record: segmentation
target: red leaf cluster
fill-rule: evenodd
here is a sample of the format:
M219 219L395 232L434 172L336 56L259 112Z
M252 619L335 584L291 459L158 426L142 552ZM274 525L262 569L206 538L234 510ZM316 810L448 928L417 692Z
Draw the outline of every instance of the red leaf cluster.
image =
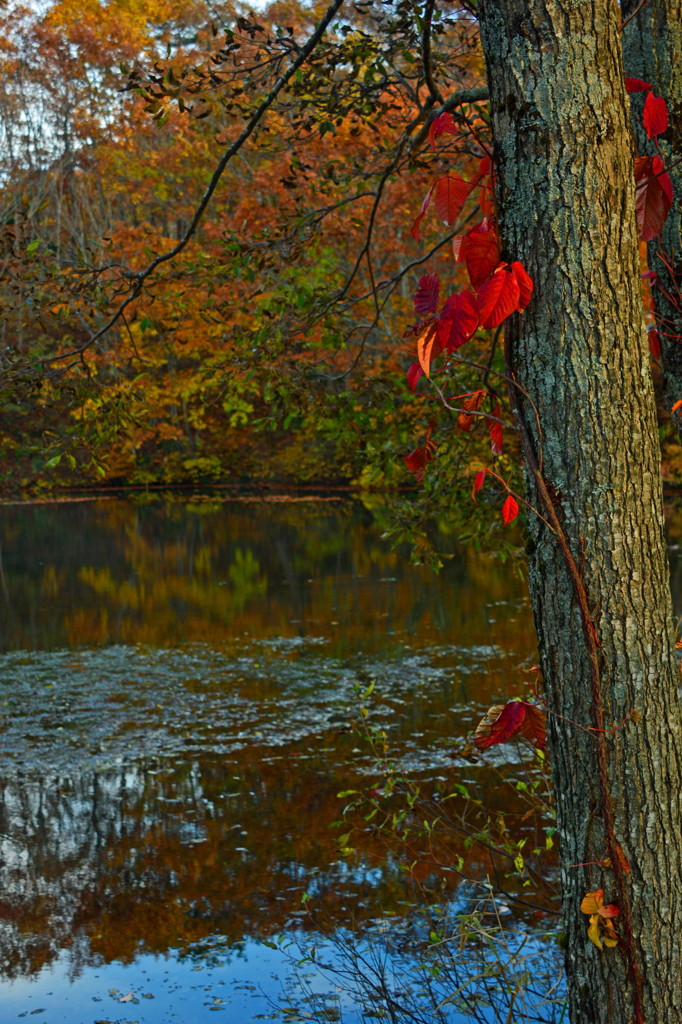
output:
M491 707L474 732L474 744L478 750L483 750L516 737L524 738L530 742L538 749L544 750L546 746L546 717L543 711L537 706L524 701L512 701L506 705Z
M635 93L643 91L649 91L653 88L649 83L637 78L627 77L625 79L626 92L631 93Z
M424 275L419 281L413 301L417 315L426 319L410 328L408 334L416 334L418 362L411 365L407 375L408 387L413 391L422 374L430 376L433 359L442 352L454 352L473 336L479 327L495 328L514 312L525 310L532 296L533 282L520 261L506 262L501 260L500 242L493 221L494 207L492 201L492 166L488 157L480 162L478 174L469 183L456 174L446 174L432 184L412 227L412 234L418 241L420 225L434 195L438 215L448 226L455 222L472 190L482 183L480 205L485 215L484 220L453 240L453 253L457 262L464 261L473 291L463 291L447 298L438 317L439 283L436 274ZM500 404L491 397L493 411L485 417L493 455L499 456L503 449L503 433ZM487 391L482 389L470 394L465 400L457 422L459 429L469 431ZM425 444L404 459L420 482L431 454ZM519 507L515 498L509 493L502 507L503 520L506 526L518 516ZM454 124L441 115L431 125L431 144L442 133L453 129ZM472 492L472 498L482 486L486 470L477 473Z
M643 123L649 139L665 131L668 126L668 109L665 99L657 96L653 93L651 84L641 79L626 77L625 81L626 91L629 93L648 92L643 111Z
M453 224L459 215L472 187L470 183L458 175L446 174L432 184L424 199L419 212L412 225L411 232L416 241L420 242L420 226L435 193L435 202L437 215L447 225Z
M447 298L439 317L436 319L439 291L439 279L434 273L420 278L414 297L414 306L418 315L427 318L413 326L406 332L406 336L417 334L417 348L418 364L423 374L430 376L432 360L442 351L453 352L466 342L475 332L479 323L478 307L475 296L466 291ZM412 366L408 372L408 385L412 391L421 374L417 374Z

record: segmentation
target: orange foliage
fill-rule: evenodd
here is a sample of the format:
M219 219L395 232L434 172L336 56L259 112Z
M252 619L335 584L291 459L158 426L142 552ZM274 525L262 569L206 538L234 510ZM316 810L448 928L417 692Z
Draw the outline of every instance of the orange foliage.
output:
M34 454L47 448L62 480L134 481L264 477L354 479L367 464L370 431L391 431L382 470L401 478L397 453L424 414L424 400L403 390L409 345L395 345L411 301L406 224L414 217L414 195L430 183L431 171L399 149L406 125L414 119L419 70L409 63L410 26L390 38L382 15L354 13L334 29L227 169L206 216L179 258L160 267L115 326L74 360L48 361L79 350L104 325L143 267L182 239L224 147L236 137L289 58L294 41L306 38L321 11L281 1L251 19L192 0L147 0L143 3L55 0L42 13L10 4L0 16L0 63L6 83L0 96L4 124L18 126L2 162L0 200L8 212L0 253L5 272L0 304L21 384L12 394L23 398L11 415L0 393L0 472L29 484L45 466ZM478 83L482 70L472 23L458 17L438 35L445 89ZM465 197L442 187L462 179L452 173L435 195L438 212L452 225ZM38 355L47 374L37 400L27 366ZM31 90L31 103L14 83L19 66ZM468 174L478 161L461 151L457 166ZM456 154L462 140L451 134L442 151ZM362 382L348 375L362 352ZM426 225L427 245L438 239L437 224ZM18 127L34 119L37 130L21 135Z

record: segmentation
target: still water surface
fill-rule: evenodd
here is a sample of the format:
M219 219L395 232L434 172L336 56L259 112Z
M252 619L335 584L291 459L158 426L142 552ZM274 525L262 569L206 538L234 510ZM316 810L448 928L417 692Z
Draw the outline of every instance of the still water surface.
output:
M524 672L536 658L525 586L509 564L462 550L437 577L390 546L363 505L346 500L228 501L206 498L189 502L100 500L3 507L0 528L0 879L0 1021L29 1016L55 1024L205 1022L221 1012L232 1023L295 1018L281 1008L302 997L280 951L263 944L281 936L304 947L350 933L384 932L406 916L415 894L380 839L367 832L346 857L339 852L340 791L383 783L371 753L353 728L362 692L374 682L369 719L387 731L391 757L399 769L432 786L483 786L491 807L506 805L487 769L456 756L463 738L490 705L523 693ZM310 971L306 983L329 998L328 1019L366 1020L354 999ZM456 878L443 883L454 899Z

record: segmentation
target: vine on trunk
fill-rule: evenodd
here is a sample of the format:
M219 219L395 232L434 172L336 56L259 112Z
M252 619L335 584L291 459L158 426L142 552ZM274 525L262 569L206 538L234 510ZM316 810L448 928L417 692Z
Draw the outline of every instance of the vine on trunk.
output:
M588 937L599 949L620 945L631 984L634 1021L644 1022L642 974L636 953L628 888L630 867L617 836L609 776L609 752L603 693L604 662L595 620L583 576L572 551L562 520L561 504L543 474L541 423L532 398L517 381L514 369L521 314L532 300L534 284L522 264L505 253L498 233L494 186L495 169L487 151L480 161L478 174L469 182L449 173L438 178L429 189L411 230L418 241L420 224L434 199L439 218L448 226L455 224L468 198L477 187L482 220L452 242L455 262L464 262L473 291L465 290L448 297L439 312L440 281L435 273L422 276L414 296L415 312L420 319L405 333L416 337L417 361L408 369L408 387L414 392L422 376L433 380L435 358L446 355L439 372L448 368L450 358L480 330L505 325L504 370L513 421L541 507L529 510L538 514L555 538L569 576L580 615L591 680L592 724L597 754L597 774L607 856L599 864L613 870L618 903L605 905L602 888L586 894L580 908L589 918ZM640 240L647 241L660 234L673 201L671 181L660 157L636 157L637 216ZM538 707L522 701L491 709L477 730L474 742L481 749L523 734L541 748L544 741L544 727ZM502 417L499 395L487 386L447 400L436 385L439 397L448 410L458 412L457 428L468 433L477 416L485 420L490 435L492 455L499 456L502 451ZM643 120L648 137L653 139L669 126L666 100L654 95L648 82L626 78L627 92L647 91ZM506 526L518 515L520 496L513 494L502 475L488 466L477 471L471 493L474 501L489 476L499 481L506 493L501 515ZM420 482L436 449L433 421L424 442L404 460ZM428 135L433 149L441 134L455 134L458 129L447 113L433 119ZM525 405L534 419L534 433L527 424ZM617 915L621 923L619 936L612 921ZM482 406L487 399L489 411Z

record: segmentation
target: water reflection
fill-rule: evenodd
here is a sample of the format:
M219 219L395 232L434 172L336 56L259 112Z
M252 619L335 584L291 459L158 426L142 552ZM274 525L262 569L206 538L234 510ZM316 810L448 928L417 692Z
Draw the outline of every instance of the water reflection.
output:
M222 942L226 950L294 928L314 927L302 913L301 896L308 892L330 928L358 927L381 912L399 913L414 893L380 838L366 830L353 856L339 854L339 790L382 783L372 760L348 725L360 691L375 683L370 720L386 730L397 765L446 789L456 781L486 786L489 806L509 809L510 799L490 773L452 756L452 749L490 703L521 692L520 662L533 660L531 623L522 583L503 565L461 553L437 578L382 542L367 511L351 503L242 504L209 502L139 506L116 501L5 508L0 539L3 554L0 693L3 735L0 798L0 971L6 979L30 978L57 962L75 979L87 968L163 954L181 957ZM424 884L433 868L426 861L415 873ZM458 879L453 874L442 883L453 891Z
M220 641L244 635L262 637L327 636L336 654L386 648L388 636L414 637L418 646L439 636L451 644L473 618L477 642L490 643L492 634L500 646L518 632L515 615L485 615L500 600L505 608L524 595L524 588L506 566L461 552L440 576L408 564L407 551L391 549L380 537L369 512L350 502L245 503L206 501L192 503L135 505L110 501L4 507L0 535L2 557L0 647L5 650L71 648L117 644L174 645L181 641Z
M3 784L1 796L3 891L0 955L4 977L33 974L68 949L70 969L75 974L83 965L116 960L129 964L140 954L182 949L219 932L231 946L244 939L272 935L284 928L292 913L300 910L302 896L312 875L317 893L331 896L328 906L352 899L360 919L370 889L394 904L398 885L389 875L339 861L329 823L337 811L338 776L327 777L313 770L301 771L281 799L281 764L260 765L256 757L235 776L236 765L186 763L179 769L129 765L118 770Z

